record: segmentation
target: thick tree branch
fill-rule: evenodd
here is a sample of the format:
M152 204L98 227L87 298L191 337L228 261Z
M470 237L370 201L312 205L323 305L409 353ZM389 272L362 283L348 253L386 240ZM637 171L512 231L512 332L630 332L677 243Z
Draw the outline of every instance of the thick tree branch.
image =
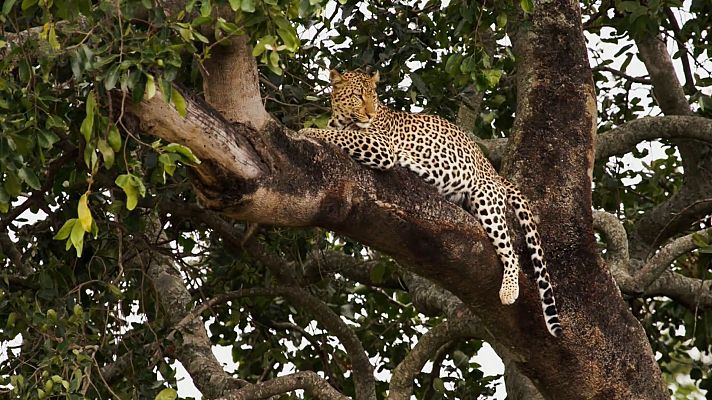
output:
M260 383L248 385L221 398L221 400L249 400L266 399L296 390L302 389L308 394L316 399L329 400L349 400L349 397L343 395L329 385L329 383L312 371L304 371L288 375L279 377Z
M141 116L140 121L142 128L168 141L182 144L190 148L198 158L211 160L211 166L202 165L194 168L203 179L215 178L216 172L213 168L222 168L246 179L256 178L265 175L268 169L252 143L247 139L245 135L238 132L239 126L232 126L223 118L196 99L186 99L187 104L185 117L181 117L174 107L165 102L159 91L152 99L136 104L127 102L125 106L127 111ZM252 130L248 127L241 126L246 130Z
M204 62L202 71L204 95L207 102L229 121L250 124L258 130L262 128L271 118L264 108L259 86L259 75L255 58L251 54L252 50L248 43L249 37L245 36L229 38L226 43L215 46L211 52L211 57Z
M695 116L662 116L658 117L645 117L627 122L609 131L598 136L596 151L596 159L603 159L616 155L622 155L633 150L638 143L648 140L681 138L698 140L712 144L712 119Z

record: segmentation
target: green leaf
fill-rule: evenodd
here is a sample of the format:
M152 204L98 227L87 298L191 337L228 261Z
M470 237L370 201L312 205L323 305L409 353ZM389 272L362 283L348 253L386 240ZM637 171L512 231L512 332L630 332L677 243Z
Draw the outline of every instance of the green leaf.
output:
M692 240L695 245L700 248L706 247L710 244L708 239L707 236L699 233L696 233L692 234Z
M9 196L16 197L21 194L21 185L20 178L12 171L8 170L4 172L6 173L5 180L3 186L6 192Z
M196 164L200 164L201 162L192 152L188 147L175 143L171 143L163 147L163 150L167 152L175 153L179 154L185 158L188 163ZM186 161L182 160L180 161L186 162Z
M210 16L212 10L211 1L209 0L201 0L201 5L199 11L200 11L200 15L204 17Z
M115 125L112 125L109 129L108 138L108 142L112 149L116 152L120 151L122 142L121 139L118 129Z
M525 13L532 13L534 8L533 0L520 0L520 5L522 9Z
M229 0L229 4L232 10L235 11L236 11L241 8L241 0Z
M61 47L59 42L58 42L56 33L55 24L51 24L49 29L48 36L48 41L50 45L53 50L57 50Z
M437 392L441 393L445 393L446 390L444 384L443 380L440 378L435 378L432 383L433 387Z
M156 87L154 77L150 74L146 74L147 80L145 88L144 97L144 99L150 99L155 96L156 92Z
M97 143L99 151L101 152L104 161L104 165L106 169L110 169L113 165L115 158L114 149L108 144L106 140L102 138Z
M83 240L85 232L84 228L83 228L81 223L74 223L70 234L70 238L71 244L76 248L77 257L81 257L82 252L83 248Z
M59 137L52 132L47 130L43 130L39 132L37 137L38 143L42 148L47 149L51 148L55 143L59 141Z
M171 95L172 101L178 112L184 118L187 114L187 108L185 100L181 93L173 87Z
M139 178L132 174L125 174L118 176L115 182L117 186L121 187L126 194L127 198L126 206L128 210L132 210L136 207L138 200L139 193L142 197L145 196L145 187Z
M377 263L370 271L370 277L373 282L378 284L383 282L383 279L385 275L386 269L386 264L384 263Z
M21 7L22 10L24 11L37 4L38 0L23 0Z
M104 80L104 86L107 91L112 90L116 85L117 79L118 81L120 70L120 64L117 64L110 68Z
M163 166L164 171L170 175L172 176L176 169L176 163L175 165L174 160L169 153L164 153L159 155L159 161ZM175 157L180 157L177 155L172 155Z
M90 92L87 98L86 103L86 116L81 125L80 131L83 135L87 144L90 140L93 132L94 119L94 115L96 106L96 100L93 92Z
M501 70L493 69L487 69L482 71L484 77L487 83L488 88L492 88L496 87L502 75L502 71Z
M54 236L53 239L58 240L64 240L68 238L74 226L77 221L77 218L74 218L67 220Z
M253 57L257 57L264 53L268 46L273 46L275 41L275 37L270 35L262 37L258 40L255 46L252 51Z
M22 167L18 172L18 176L27 184L33 189L38 190L41 188L38 177L36 175L32 170L27 167Z
M78 219L81 225L85 232L90 232L93 219L90 210L88 206L88 202L87 193L84 193L80 198L78 205Z
M505 13L501 13L497 16L496 21L496 23L497 27L502 28L506 26L507 22L507 14Z
M279 53L276 51L272 51L269 56L269 61L267 64L268 68L275 74L278 75L282 75L283 71L279 65Z
M156 395L155 400L173 400L177 398L177 391L171 388L165 388L160 392Z
M4 15L8 15L10 12L16 1L17 0L5 0L5 1L2 8L2 12Z
M241 10L248 13L253 13L255 10L255 0L242 0L241 5Z

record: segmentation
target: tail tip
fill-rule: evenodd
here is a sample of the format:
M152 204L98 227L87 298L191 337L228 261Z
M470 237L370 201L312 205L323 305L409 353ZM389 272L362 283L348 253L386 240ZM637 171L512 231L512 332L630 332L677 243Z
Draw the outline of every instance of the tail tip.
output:
M557 338L561 336L563 332L561 325L557 324L556 324L549 327L549 332L550 332L552 336L557 337Z

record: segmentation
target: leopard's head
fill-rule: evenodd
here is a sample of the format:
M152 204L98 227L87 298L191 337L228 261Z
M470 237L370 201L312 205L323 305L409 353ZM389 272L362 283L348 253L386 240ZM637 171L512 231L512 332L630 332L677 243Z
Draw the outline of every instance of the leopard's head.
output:
M346 129L355 126L362 129L368 128L377 113L378 101L376 91L376 85L379 79L379 72L372 75L355 71L347 71L342 74L335 70L330 70L330 78L332 86L331 101L331 118L328 126L333 129Z

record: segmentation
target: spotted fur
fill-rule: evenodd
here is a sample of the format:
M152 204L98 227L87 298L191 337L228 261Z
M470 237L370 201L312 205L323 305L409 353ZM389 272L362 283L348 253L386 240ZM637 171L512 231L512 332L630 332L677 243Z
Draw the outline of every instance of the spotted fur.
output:
M342 74L332 70L332 117L329 122L330 129L302 129L300 134L330 142L345 150L357 161L371 168L387 170L397 165L407 168L438 189L447 199L460 205L477 218L484 228L504 266L504 274L499 294L502 304L512 304L518 297L519 261L511 243L505 216L506 205L513 208L523 231L533 264L546 325L551 335L558 336L562 331L535 221L528 202L515 186L497 173L468 134L450 122L436 116L392 111L378 102L376 91L378 73L372 76L359 72L346 72Z

